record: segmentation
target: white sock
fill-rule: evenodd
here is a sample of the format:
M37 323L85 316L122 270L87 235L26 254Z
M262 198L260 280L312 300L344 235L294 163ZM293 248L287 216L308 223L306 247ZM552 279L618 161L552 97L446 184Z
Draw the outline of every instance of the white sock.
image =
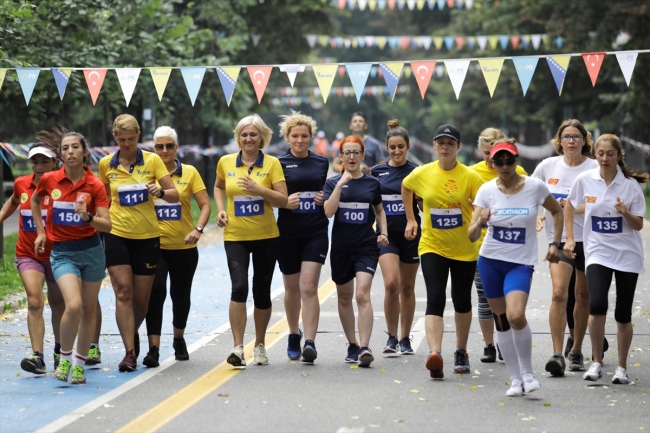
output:
M497 342L503 358L510 375L511 379L516 379L521 380L521 376L518 357L514 342L512 328L504 332L496 331Z
M522 330L513 330L513 337L518 357L522 375L529 373L533 374L532 361L532 334L528 323Z
M61 357L61 361L65 360L71 363L72 363L73 352L72 350L68 351L61 349L61 353L60 351Z
M83 367L84 366L86 361L86 357L82 356L79 354L75 352L73 360L73 367L79 365Z

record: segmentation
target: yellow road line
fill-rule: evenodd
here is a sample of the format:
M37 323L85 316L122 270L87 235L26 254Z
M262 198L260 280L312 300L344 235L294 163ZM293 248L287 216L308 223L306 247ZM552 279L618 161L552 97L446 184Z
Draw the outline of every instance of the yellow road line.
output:
M214 391L219 387L239 373L242 369L236 369L224 361L207 373L121 428L116 433L137 432L155 432ZM266 345L267 349L273 346L280 338L281 334L289 330L286 318L282 318L267 330ZM336 286L331 279L319 288L318 295L321 305L335 290ZM244 347L245 358L252 361L253 356L254 340Z

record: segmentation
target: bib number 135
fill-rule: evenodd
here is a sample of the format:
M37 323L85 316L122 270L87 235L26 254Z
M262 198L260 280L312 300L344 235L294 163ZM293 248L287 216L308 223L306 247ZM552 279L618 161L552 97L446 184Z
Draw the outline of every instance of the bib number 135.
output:
M613 234L622 233L622 217L600 217L592 216L592 231L600 233Z

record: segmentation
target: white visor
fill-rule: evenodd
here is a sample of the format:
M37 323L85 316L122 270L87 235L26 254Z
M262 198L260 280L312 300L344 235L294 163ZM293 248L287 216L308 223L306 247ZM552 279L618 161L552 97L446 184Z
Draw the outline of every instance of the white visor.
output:
M57 155L52 151L51 150L41 146L37 146L39 147L32 148L29 152L28 158L31 159L34 155L41 154L46 156L50 158L56 158Z

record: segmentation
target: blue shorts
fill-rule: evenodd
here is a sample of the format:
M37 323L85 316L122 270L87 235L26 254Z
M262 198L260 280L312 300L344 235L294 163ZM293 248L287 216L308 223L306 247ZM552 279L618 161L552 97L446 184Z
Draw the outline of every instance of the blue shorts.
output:
M405 238L404 231L389 231L388 236L389 244L385 247L380 246L380 256L386 254L395 254L399 256L400 263L401 262L410 264L419 263L420 259L418 253L418 247L420 239L420 234L414 239L410 241Z
M477 265L482 282L484 294L486 298L491 299L504 297L513 290L522 291L529 294L532 282L533 266L517 264L479 256Z
M356 277L357 272L370 273L373 277L377 267L379 256L379 249L366 251L349 251L332 249L330 253L331 273L332 280L338 285L342 285L347 283Z
M280 270L285 275L292 275L301 271L301 266L304 261L324 264L325 262L329 247L329 239L327 233L326 232L304 239L287 239L280 236L279 241L279 253L277 259Z
M94 235L80 240L63 242L55 242L50 257L54 277L57 279L66 274L74 274L83 281L88 282L98 282L103 280L106 275L105 256L103 247L98 235Z

